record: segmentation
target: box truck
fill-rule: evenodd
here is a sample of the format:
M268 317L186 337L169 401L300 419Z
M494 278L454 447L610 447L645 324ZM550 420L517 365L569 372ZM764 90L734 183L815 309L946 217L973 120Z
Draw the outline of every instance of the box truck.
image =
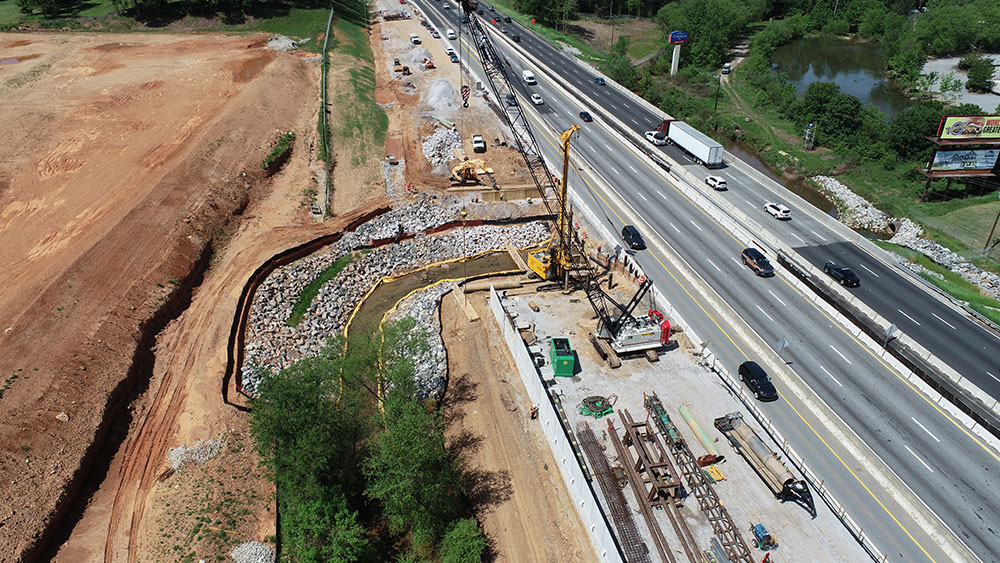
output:
M723 163L723 149L722 145L682 121L672 120L664 120L656 130L665 134L669 143L678 146L694 157L696 162L710 168L720 167Z

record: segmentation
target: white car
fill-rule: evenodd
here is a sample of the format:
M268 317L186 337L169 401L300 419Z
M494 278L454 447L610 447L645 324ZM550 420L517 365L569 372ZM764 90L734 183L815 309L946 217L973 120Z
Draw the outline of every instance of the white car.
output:
M487 149L487 146L484 139L482 135L473 135L472 140L473 151L476 153L485 153Z
M667 144L667 140L665 135L659 131L647 131L644 135L647 141L657 146L662 146Z
M705 180L706 184L716 190L727 190L728 188L726 180L724 178L717 176L713 176L709 175Z
M530 98L533 104L536 105L540 105L544 104L544 102L542 98L539 94L535 93L537 94L532 94Z
M453 47L449 46L445 49L446 54L450 56L450 55L455 54L455 51Z
M764 206L765 211L766 211L775 218L781 220L791 219L791 212L787 207L779 203L767 202Z
M417 34L410 34L410 40L412 44L419 44L422 42Z

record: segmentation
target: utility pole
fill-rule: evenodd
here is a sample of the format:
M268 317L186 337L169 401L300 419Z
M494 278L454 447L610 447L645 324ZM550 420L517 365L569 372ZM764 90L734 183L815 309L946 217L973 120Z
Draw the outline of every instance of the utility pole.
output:
M715 98L714 110L717 114L717 110L719 97L721 86L721 82L722 74L720 73L719 72L718 77L717 88Z
M611 47L615 46L614 45L615 25L615 19L614 21L612 12L613 8L613 0L609 4L609 17L612 21Z

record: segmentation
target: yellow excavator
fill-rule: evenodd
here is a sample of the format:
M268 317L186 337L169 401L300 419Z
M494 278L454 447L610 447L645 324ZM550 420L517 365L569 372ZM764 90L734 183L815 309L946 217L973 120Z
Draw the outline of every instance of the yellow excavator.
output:
M486 163L480 159L471 159L463 162L453 168L451 179L453 183L460 185L472 185L483 183L480 176L489 176L493 174L493 169L486 166Z
M573 125L560 135L563 156L562 175L560 186L560 194L558 199L559 209L557 220L557 231L545 249L528 255L528 267L543 280L558 280L574 268L573 254L571 250L571 232L566 208L569 155L569 147L572 134L581 129L579 125Z

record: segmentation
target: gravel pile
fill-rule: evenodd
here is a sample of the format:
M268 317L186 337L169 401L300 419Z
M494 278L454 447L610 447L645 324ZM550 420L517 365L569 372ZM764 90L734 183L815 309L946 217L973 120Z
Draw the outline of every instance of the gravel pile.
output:
M423 236L378 248L358 257L321 289L297 327L289 327L286 322L302 289L338 258L377 239L392 237L399 232L399 224L407 232L417 232L455 219L462 206L457 199L446 204L436 203L424 198L409 206L396 209L361 226L353 233L347 233L325 253L311 256L276 270L258 287L249 317L242 374L244 389L252 395L265 371L276 372L305 357L318 355L329 336L342 332L350 314L375 282L382 277L399 275L434 262L463 257L512 244L521 247L539 243L551 235L543 223L508 226L480 226L434 236ZM429 396L435 392L430 385L426 390Z
M839 202L840 221L853 229L861 229L873 232L886 232L893 219L890 215L877 209L863 198L855 194L846 186L834 178L823 176L814 176L813 180L820 184L824 191Z
M983 270L975 266L957 254L933 241L920 237L923 233L920 227L908 219L902 219L896 233L889 242L910 248L923 254L935 262L956 273L966 280L980 288L988 295L1000 300L1000 276Z
M835 179L823 176L816 176L812 178L821 185L824 190L840 202L841 221L852 228L858 228L874 232L885 232L891 222L899 226L889 242L910 248L925 255L938 264L958 274L964 279L977 286L987 295L1000 300L1000 276L980 269L953 252L933 241L923 238L923 232L921 227L909 219L896 219L876 208ZM906 265L911 269L919 272L922 268Z
M447 368L446 352L441 334L440 315L437 311L442 297L457 286L454 282L445 282L419 291L404 299L393 313L388 316L388 322L396 322L407 317L413 318L415 322L415 329L424 331L427 337L427 350L414 358L415 370L414 377L417 389L417 397L422 400L429 398L438 399L444 385Z
M269 39L267 45L270 50L282 52L294 50L297 48L296 43L288 37L280 35L276 35Z
M385 160L382 161L382 167L386 185L386 195L391 199L398 202L407 195L405 189L406 180L405 175L405 160L397 155L392 155L397 157L399 163L394 165Z
M426 105L433 109L435 115L449 119L460 109L461 105L458 93L450 81L444 78L440 78L433 81L423 95L423 100Z
M439 127L430 135L424 138L422 145L423 153L433 167L446 163L454 158L454 149L461 146L461 137L457 131L443 127Z
M191 461L200 465L214 458L222 449L225 441L218 439L212 440L202 440L190 447L184 445L172 448L168 451L168 460L172 469L176 472L183 472L185 463Z
M432 58L430 52L426 48L420 47L414 47L405 54L403 58L408 62L414 64L420 63L424 58Z
M229 556L237 563L274 563L276 558L275 553L273 548L260 542L254 541L243 543L234 548Z

